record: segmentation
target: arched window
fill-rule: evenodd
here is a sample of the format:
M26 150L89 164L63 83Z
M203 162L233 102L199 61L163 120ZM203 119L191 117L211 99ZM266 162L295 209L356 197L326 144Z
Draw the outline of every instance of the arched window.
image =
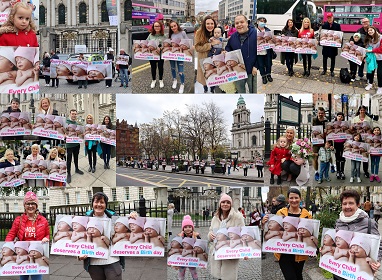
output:
M39 8L39 25L46 25L46 8L42 5L40 5Z
M132 20L132 0L126 0L124 6L124 19L125 21Z
M108 14L107 10L106 1L103 1L101 4L101 22L108 22L109 20Z
M87 7L86 3L83 2L79 4L79 23L87 23Z
M257 144L257 139L256 135L253 135L252 138L252 146L256 146L257 145L256 142Z
M60 4L58 7L58 24L66 24L66 9L64 4Z

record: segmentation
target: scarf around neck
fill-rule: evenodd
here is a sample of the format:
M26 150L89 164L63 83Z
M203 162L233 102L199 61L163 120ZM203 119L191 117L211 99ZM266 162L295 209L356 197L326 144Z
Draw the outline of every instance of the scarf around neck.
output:
M349 223L353 221L358 218L359 215L363 212L365 212L359 208L358 208L355 213L351 216L350 217L346 217L343 212L343 211L340 212L340 216L339 218L342 222Z

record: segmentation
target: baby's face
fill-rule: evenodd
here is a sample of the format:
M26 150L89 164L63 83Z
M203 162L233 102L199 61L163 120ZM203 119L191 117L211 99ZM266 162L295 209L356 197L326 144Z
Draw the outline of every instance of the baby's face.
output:
M326 234L324 237L323 242L323 244L329 246L333 246L334 242L330 235Z
M194 249L197 254L199 254L204 253L203 249L200 247L196 246Z
M283 227L285 231L290 232L295 232L297 231L296 226L295 228L292 224L285 222L283 222Z
M32 168L38 168L38 164L34 163L32 163Z
M9 61L9 60L2 56L0 56L0 72L2 73L7 72L12 70L14 66L12 62Z
M41 258L42 256L42 255L39 251L35 250L31 250L29 253L29 255L33 256L35 258Z
M11 122L17 122L18 120L18 118L13 116L10 117Z
M299 227L298 232L302 237L307 237L311 236L310 232L306 229L304 228L300 228Z
M74 231L78 232L82 232L86 231L86 228L82 225L80 223L74 222L73 221L72 226Z
M183 44L181 45L180 46L182 50L186 50L190 48L186 45Z
M146 228L145 231L146 235L147 233L149 237L157 237L158 235L157 231L152 228Z
M183 248L186 249L193 249L193 247L189 244L185 242L182 242Z
M226 63L226 65L233 67L237 66L238 64L238 62L234 60L228 60Z
M41 165L40 165L37 167L41 170L45 170L47 168L45 166Z
M70 230L70 226L65 222L62 221L58 223L57 229L60 231L68 231Z
M222 61L213 61L213 62L216 67L220 67L225 66L225 63Z
M56 69L57 75L60 76L66 76L70 75L70 72L68 68L63 65L58 65Z
M254 238L251 236L247 234L242 235L242 240L244 240L248 242L254 241Z
M218 233L216 236L216 240L221 241L227 240L227 236L222 233Z
M142 232L143 232L143 229L139 226L133 223L130 223L129 226L131 231L135 233Z
M45 118L45 123L49 124L53 124L53 121L51 119L47 118Z
M27 59L23 57L18 56L14 59L16 60L16 65L19 70L29 70L27 69L33 68L33 63Z
M219 28L215 28L214 31L214 37L216 38L220 38L222 33L221 34L221 29Z
M170 47L172 45L170 43L166 42L162 44L164 45L162 46L166 47Z
M96 70L91 70L90 72L89 70L88 76L94 79L104 79L104 76L100 71Z
M115 223L114 227L114 231L117 233L127 233L128 231L127 227L123 224L119 222Z
M214 66L212 64L208 63L204 63L203 66L204 66L204 70L206 71L214 69Z
M7 247L3 247L2 250L2 255L5 256L10 256L14 255L14 253L11 249Z
M345 249L349 248L347 242L343 239L342 238L337 236L335 241L336 247L340 248L341 249Z
M58 128L62 127L61 123L60 123L56 121L55 123L54 121L54 126Z
M27 122L27 120L22 118L20 118L19 121L21 124L26 124Z
M39 117L37 117L36 122L37 123L44 123L44 122L43 118Z
M240 236L237 234L230 232L228 234L230 240L235 240L240 239Z
M352 245L350 249L354 252L355 257L362 258L366 258L367 256L366 252L361 246L357 245Z
M15 247L16 253L18 255L26 255L29 253L27 251L19 247Z
M3 116L2 118L1 116L1 122L4 123L9 121L9 119L8 118Z
M100 237L102 235L100 231L94 227L89 227L87 231L88 231L89 234L93 237Z
M180 249L182 248L182 246L179 242L175 241L172 241L171 244L171 248Z
M86 75L86 71L83 69L75 65L72 65L72 73L77 76L82 76Z
M273 221L269 221L268 225L268 229L272 231L281 231L282 229L281 225L275 221L271 220Z
M178 46L180 45L175 42L170 43L172 44L172 47L180 47Z

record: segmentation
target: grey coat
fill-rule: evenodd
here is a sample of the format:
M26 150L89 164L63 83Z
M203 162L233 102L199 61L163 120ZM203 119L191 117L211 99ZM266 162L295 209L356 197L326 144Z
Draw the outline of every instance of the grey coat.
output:
M336 231L340 230L353 231L353 232L368 233L368 229L369 217L366 212L362 211L356 219L349 223L344 222L338 219L336 222L335 229ZM372 219L370 219L371 225L371 230L370 234L377 235L379 236L378 226L376 222ZM379 262L382 258L382 244L380 243L378 255L378 260Z

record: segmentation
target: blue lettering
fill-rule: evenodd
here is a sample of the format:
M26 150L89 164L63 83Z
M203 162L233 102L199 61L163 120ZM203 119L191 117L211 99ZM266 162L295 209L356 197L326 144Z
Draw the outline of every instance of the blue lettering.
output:
M142 255L151 255L154 253L152 251L146 250L141 250L140 253Z

